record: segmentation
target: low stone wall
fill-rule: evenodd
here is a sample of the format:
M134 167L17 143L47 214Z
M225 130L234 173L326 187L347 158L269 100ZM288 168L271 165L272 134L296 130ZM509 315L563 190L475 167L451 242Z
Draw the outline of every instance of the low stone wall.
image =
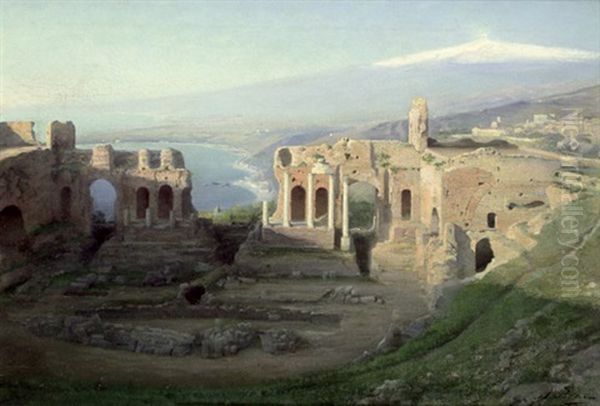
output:
M322 228L292 227L263 227L260 243L271 246L303 247L328 249L333 250L335 247L335 231Z

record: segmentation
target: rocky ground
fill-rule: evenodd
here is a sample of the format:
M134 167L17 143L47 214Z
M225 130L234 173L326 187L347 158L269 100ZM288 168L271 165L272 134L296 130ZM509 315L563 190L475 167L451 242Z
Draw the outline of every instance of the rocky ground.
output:
M317 276L300 272L279 273L261 272L243 263L248 254L234 262L231 252L237 250L249 228L228 230L221 225L219 230L190 238L179 245L174 238L166 242L173 254L155 241L146 241L139 232L134 238L110 239L87 265L82 265L76 253L78 245L67 245L68 255L46 260L28 271L28 282L17 281L2 297L2 311L0 315L1 377L25 377L43 376L47 378L126 384L190 386L202 382L204 386L220 386L236 377L237 383L257 383L308 372L340 367L364 356L366 350L373 350L392 324L400 328L426 313L427 309L420 284L415 275L406 271L397 276L403 282L398 286L382 285L364 276L342 277L326 271ZM293 265L313 269L315 259L311 252L298 252ZM262 250L261 258L282 258L280 250ZM335 260L335 254L319 252L319 260L328 263Z

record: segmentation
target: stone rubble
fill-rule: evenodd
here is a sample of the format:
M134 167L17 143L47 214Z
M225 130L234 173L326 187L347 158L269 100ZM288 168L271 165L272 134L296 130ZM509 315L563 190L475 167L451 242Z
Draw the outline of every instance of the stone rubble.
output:
M374 303L383 304L385 303L384 299L376 295L361 295L356 288L350 285L345 286L340 286L334 289L329 289L322 297L323 300L346 304L370 304Z
M260 333L260 339L263 350L268 353L276 355L291 352L295 352L301 341L300 337L293 331L288 329L271 329Z

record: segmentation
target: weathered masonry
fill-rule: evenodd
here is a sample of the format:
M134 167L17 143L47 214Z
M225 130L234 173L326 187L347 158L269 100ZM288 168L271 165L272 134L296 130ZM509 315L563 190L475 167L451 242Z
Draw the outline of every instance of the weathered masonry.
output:
M475 272L482 270L494 259L494 252L508 258L514 243L516 225L533 218L558 203L554 181L561 162L524 152L509 144L502 148L479 147L454 147L433 142L428 138L428 110L426 101L420 98L413 101L408 117L408 142L341 139L332 145L294 146L278 148L274 157L274 171L279 187L276 211L270 216L263 210L262 244L351 250L355 234L370 232L377 244L392 243L408 239L416 245L417 265L431 268L426 264L436 252L441 256L450 251L456 252L457 267ZM365 210L372 210L372 222L354 218L365 215ZM368 204L358 204L366 200Z
M113 222L119 231L134 227L178 228L191 226L194 210L191 200L191 172L186 169L181 152L171 149L157 151L141 150L137 152L115 151L111 145L99 145L90 150L76 149L75 126L70 122L63 123L55 121L48 125L46 145L41 145L36 141L32 122L16 122L0 123L0 228L1 232L0 245L18 244L18 240L40 226L56 221L69 221L84 230L90 230L97 212L103 210L104 221ZM112 201L95 201L94 188L100 183L112 190Z

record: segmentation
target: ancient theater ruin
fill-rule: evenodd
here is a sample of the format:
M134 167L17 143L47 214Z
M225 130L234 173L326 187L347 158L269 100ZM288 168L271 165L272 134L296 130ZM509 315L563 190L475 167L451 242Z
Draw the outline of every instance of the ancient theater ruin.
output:
M263 227L258 243L267 246L309 247L330 250L356 250L359 262L367 263L371 274L384 280L394 280L392 259L399 254L400 245L412 247L406 253L414 258L412 265L431 285L452 277L464 278L489 269L520 254L532 241L522 229L535 229L548 211L559 204L560 193L554 181L562 165L559 160L524 151L508 143L495 147L458 143L442 144L428 138L428 108L425 98L414 99L408 115L408 143L397 140L376 141L341 139L332 145L298 146L282 147L275 152L274 171L279 187L276 212L271 216L263 210ZM353 188L361 189L359 199L353 198ZM370 221L368 212L370 207L373 217ZM357 204L362 199L370 204Z
M151 151L144 149L137 152L115 151L111 145L99 145L90 150L77 149L74 123L53 121L48 125L46 146L36 142L32 122L0 122L0 244L5 247L14 247L25 242L26 236L41 226L59 221L72 223L83 232L90 232L95 222L100 221L112 226L121 235L136 229L171 230L186 229L193 225L194 209L191 202L191 173L185 167L181 152L174 150ZM98 187L108 188L111 198L100 199L101 192L96 192Z

